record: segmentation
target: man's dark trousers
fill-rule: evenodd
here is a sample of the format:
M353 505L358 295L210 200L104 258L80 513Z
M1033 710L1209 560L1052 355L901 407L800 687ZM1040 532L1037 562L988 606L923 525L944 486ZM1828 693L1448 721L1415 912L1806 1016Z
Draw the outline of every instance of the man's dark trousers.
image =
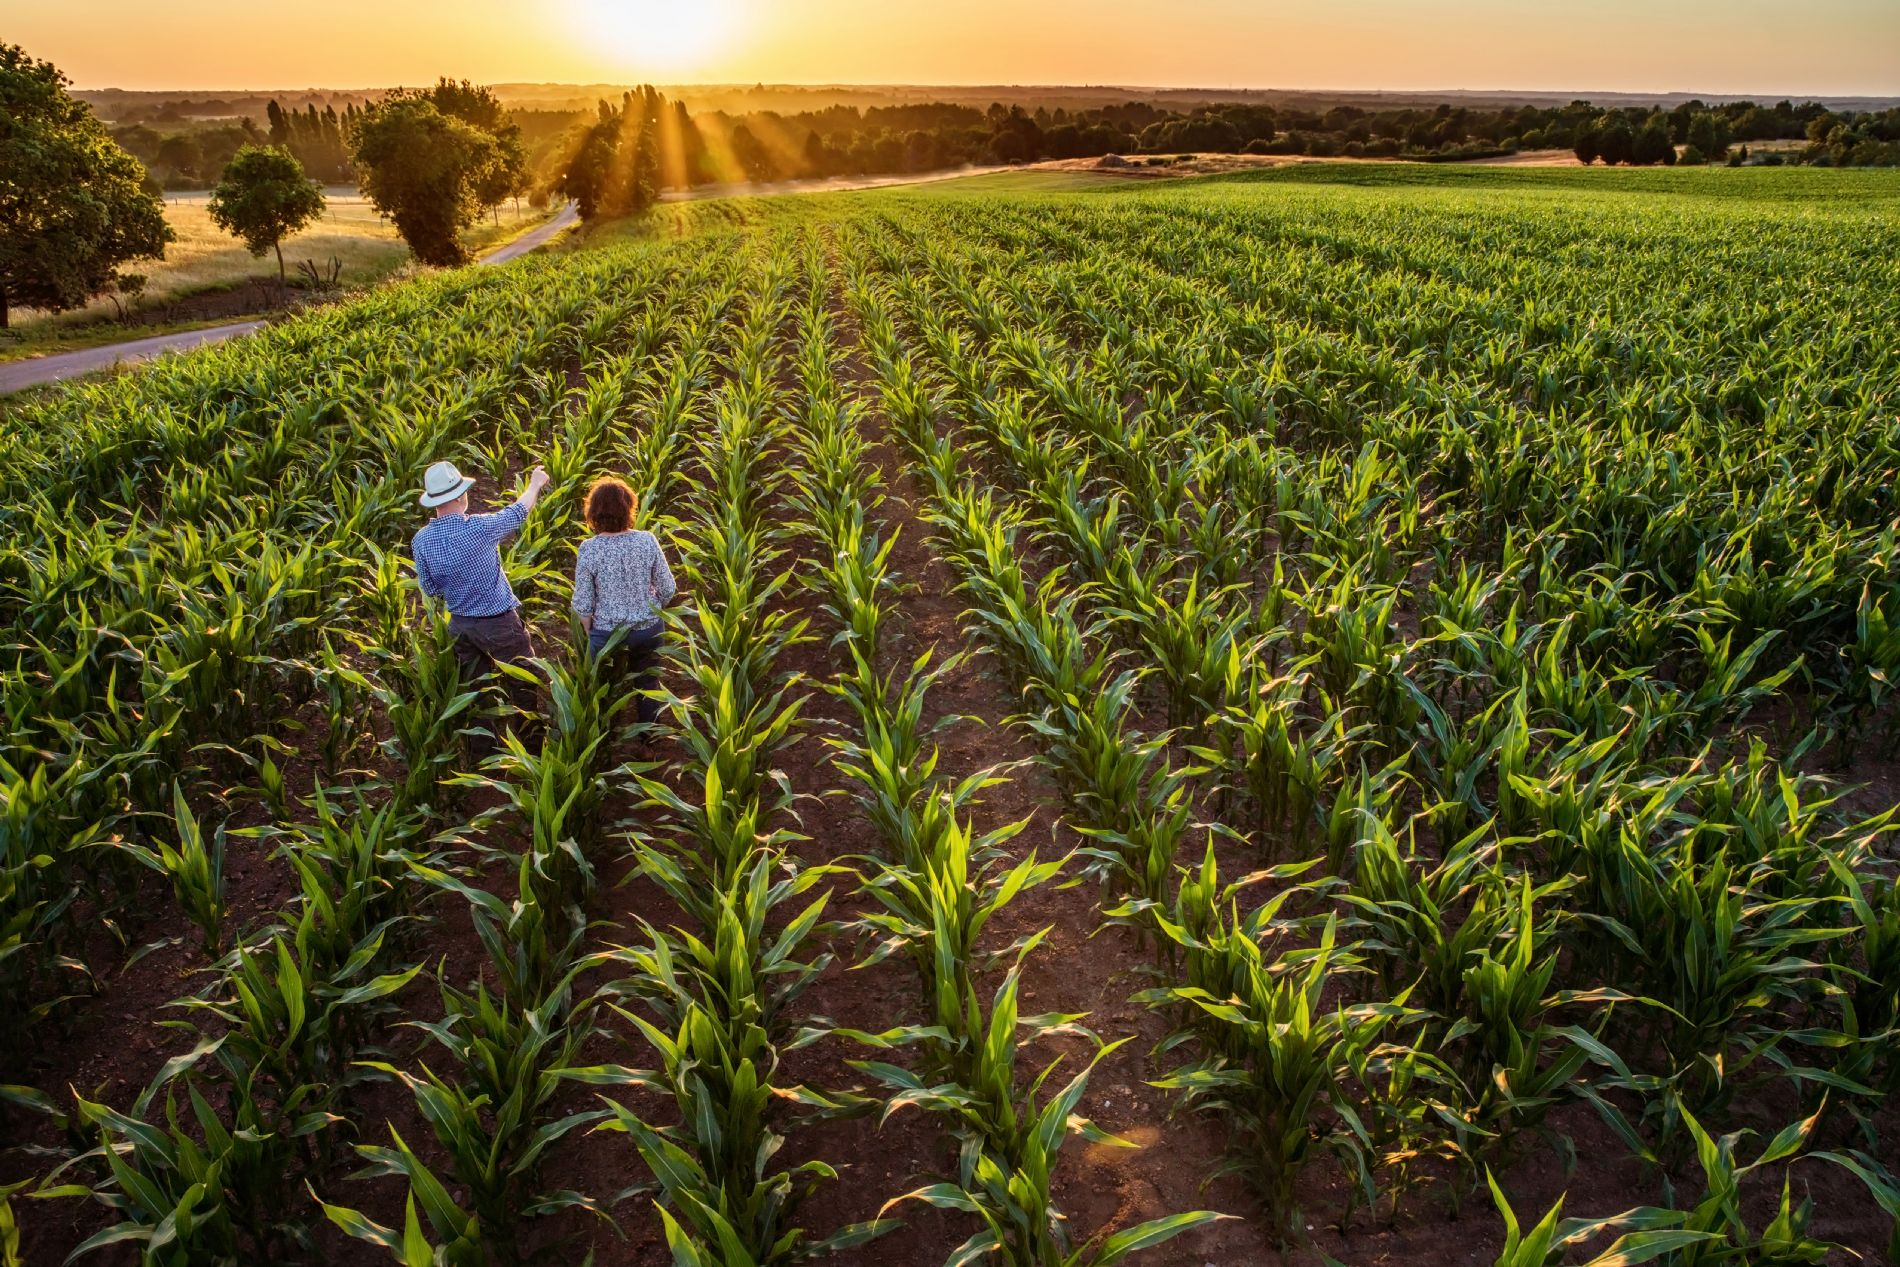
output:
M473 685L490 673L496 663L507 663L531 670L534 651L528 630L517 608L489 617L451 616L450 629L456 636L455 650L463 681ZM532 715L536 708L533 687L510 678L503 681L504 689L517 708Z

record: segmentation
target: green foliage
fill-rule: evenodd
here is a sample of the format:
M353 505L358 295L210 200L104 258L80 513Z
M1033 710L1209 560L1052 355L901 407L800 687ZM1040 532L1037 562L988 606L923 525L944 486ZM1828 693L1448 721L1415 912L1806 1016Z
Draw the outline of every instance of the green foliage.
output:
M595 119L579 124L565 160L555 175L554 190L574 200L583 220L641 214L656 204L665 178L661 148L671 106L651 85L626 92L617 106L601 100ZM671 141L674 146L684 139L682 134ZM675 154L676 165L686 156Z
M458 119L480 130L492 138L494 149L492 160L478 180L475 196L480 206L492 208L523 191L528 179L526 152L520 126L510 115L492 89L465 80L457 81L442 77L433 88L418 94L430 100L442 114Z
M52 64L32 59L17 45L0 44L0 328L7 327L10 308L29 307L58 312L80 306L115 283L120 265L136 259L161 258L173 234L164 221L161 201L143 187L143 167L113 141L88 107L67 94L67 79Z
M168 876L180 908L202 933L206 954L215 956L222 947L225 910L224 865L226 846L224 829L219 828L208 844L204 833L185 800L182 787L174 785L174 815L177 837L176 845L161 843L152 848L128 845L146 865Z
M379 212L389 217L420 262L436 265L460 265L470 258L459 234L480 216L493 175L505 159L492 135L438 108L430 99L411 96L393 96L369 107L357 123L353 153L364 193Z

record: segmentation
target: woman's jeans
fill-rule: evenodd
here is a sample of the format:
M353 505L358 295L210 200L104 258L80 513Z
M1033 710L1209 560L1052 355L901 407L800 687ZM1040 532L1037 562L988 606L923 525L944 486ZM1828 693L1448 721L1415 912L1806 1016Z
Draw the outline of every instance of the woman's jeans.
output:
M620 640L611 653L608 663L617 672L631 677L633 688L642 693L636 698L637 717L642 722L650 723L658 720L660 703L644 693L657 688L659 683L660 651L664 633L664 623L656 622L650 626L619 629L597 627L589 632L591 652L598 657L605 652L610 638L617 632L621 634Z

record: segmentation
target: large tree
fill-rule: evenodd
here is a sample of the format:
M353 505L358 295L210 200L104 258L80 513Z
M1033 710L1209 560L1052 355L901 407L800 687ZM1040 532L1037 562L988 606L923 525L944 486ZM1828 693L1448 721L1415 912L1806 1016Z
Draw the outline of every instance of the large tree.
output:
M1601 155L1601 132L1593 123L1583 127L1577 134L1574 146L1574 154L1583 165L1588 166L1595 162Z
M1703 111L1694 115L1687 126L1686 141L1695 146L1713 162L1726 158L1731 137L1731 131L1727 118L1721 114L1710 111ZM1765 115L1757 109L1751 109L1750 113L1772 119L1773 115ZM1761 131L1761 127L1755 126L1751 131Z
M188 133L176 133L166 137L160 142L156 156L156 163L167 170L169 177L181 187L193 185L199 177L203 156L196 137Z
M591 221L607 209L609 187L616 158L620 124L618 115L604 99L600 104L596 120L581 129L555 181L555 190L576 203L578 215L584 220Z
M280 283L286 276L280 241L320 217L326 204L319 185L308 177L298 159L285 147L248 145L241 148L224 169L219 183L210 196L208 210L213 221L226 231L240 238L255 257L274 249L280 269Z
M1673 165L1676 160L1676 154L1667 124L1659 117L1647 123L1636 133L1629 161L1636 165Z
M618 108L604 100L599 103L595 119L575 132L567 157L553 181L555 190L576 201L579 214L585 220L646 212L657 200L666 176L664 147L669 126L677 129L680 117L672 112L663 96L649 86L625 93Z
M684 101L673 101L672 118L666 132L668 144L662 156L667 168L664 181L667 185L683 188L710 182L712 177L707 161L707 145L697 123L690 113Z
M499 160L497 142L484 130L438 109L433 102L418 94L394 94L362 113L357 123L354 155L364 193L379 212L390 217L418 260L435 265L459 265L470 258L459 234L482 214L490 171Z
M444 77L424 95L445 115L456 118L481 130L491 137L495 146L493 159L478 183L477 196L484 207L494 208L525 189L528 177L526 151L519 126L511 117L492 89L465 80L455 81Z
M1041 158L1043 145L1042 131L1036 121L1019 106L1013 106L1004 111L993 105L991 111L990 151L997 161L1005 163L1031 162Z
M1627 121L1619 116L1611 116L1598 130L1598 148L1601 159L1606 165L1627 164L1633 160L1635 144L1635 134Z
M631 161L626 165L627 181L622 203L630 213L645 211L658 201L663 177L660 140L666 100L653 88L645 85L639 92L630 95L624 107L631 131ZM623 135L623 148L629 143Z
M781 175L774 154L747 124L739 123L733 126L728 139L733 158L749 182L762 183L779 179Z
M113 141L89 107L67 94L68 81L52 64L32 59L18 46L0 44L0 328L6 327L13 305L58 312L80 306L119 281L119 265L136 259L161 258L173 234L164 219L162 201L141 187L145 172L139 162Z

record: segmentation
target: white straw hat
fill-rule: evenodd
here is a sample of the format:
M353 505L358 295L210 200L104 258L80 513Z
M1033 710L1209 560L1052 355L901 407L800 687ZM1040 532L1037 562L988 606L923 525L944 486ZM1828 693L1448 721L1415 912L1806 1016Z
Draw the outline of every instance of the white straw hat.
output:
M471 477L464 477L452 462L442 461L431 465L425 473L424 490L418 500L423 508L435 508L456 500L468 491L476 481Z

